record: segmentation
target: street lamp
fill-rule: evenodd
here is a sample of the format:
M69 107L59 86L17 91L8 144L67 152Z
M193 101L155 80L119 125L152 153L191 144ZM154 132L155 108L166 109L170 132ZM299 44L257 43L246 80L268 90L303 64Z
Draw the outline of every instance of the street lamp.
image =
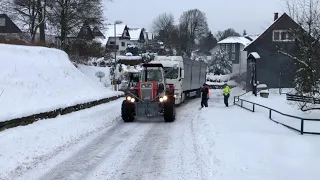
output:
M116 38L117 40L116 33L116 25L118 24L122 24L122 21L118 20L116 21L112 24L109 25L114 25L114 40L115 44L114 51L114 68L113 83L115 92L117 90L116 85L115 78L116 80L115 75L116 66L117 60L116 62L117 54L117 45Z

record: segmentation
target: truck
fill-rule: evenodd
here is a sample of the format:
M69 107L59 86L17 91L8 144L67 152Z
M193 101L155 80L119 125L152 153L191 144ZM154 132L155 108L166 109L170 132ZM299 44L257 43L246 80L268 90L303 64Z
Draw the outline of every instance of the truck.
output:
M187 98L194 97L201 97L201 87L206 81L207 68L207 64L203 62L199 61L191 60L193 59L184 58L181 56L156 56L154 60L149 63L153 63L157 64L159 63L163 65L166 74L165 78L167 83L174 86L175 105L179 105L184 102ZM178 68L173 68L175 66Z
M139 81L135 87L127 89L125 93L126 97L122 104L121 111L121 115L124 122L130 122L134 121L137 117L144 117L163 116L166 123L167 122L174 122L176 113L175 108L174 86L166 83L165 74L162 64L158 63L159 64L153 63L151 64L145 63L140 73ZM173 69L177 68L175 65Z

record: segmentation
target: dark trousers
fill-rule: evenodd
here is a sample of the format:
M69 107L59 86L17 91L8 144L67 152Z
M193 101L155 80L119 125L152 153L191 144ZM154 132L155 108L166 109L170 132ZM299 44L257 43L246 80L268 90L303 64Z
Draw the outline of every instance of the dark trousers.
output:
M201 107L205 107L203 106L208 107L208 98L206 97L202 97L201 103Z
M228 105L229 93L228 95L224 95L224 103L228 108Z

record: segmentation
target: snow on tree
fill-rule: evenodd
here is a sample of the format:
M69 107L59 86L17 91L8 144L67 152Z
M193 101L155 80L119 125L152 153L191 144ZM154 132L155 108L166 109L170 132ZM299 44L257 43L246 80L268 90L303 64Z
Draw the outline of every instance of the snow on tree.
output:
M212 57L211 61L208 62L209 72L210 73L219 74L217 75L224 74L230 74L232 69L232 62L229 57L229 54L221 49L220 48L217 52L212 55Z
M320 2L317 0L291 0L287 2L287 7L290 17L292 17L299 26L299 27L289 30L289 34L290 38L294 40L296 46L295 51L291 51L284 48L280 46L278 52L288 57L294 61L296 70L295 75L293 82L296 94L306 96L312 98L320 98L320 59L319 61L320 53L320 30L319 26L320 22L320 12L319 10L320 6ZM320 108L315 106L315 104L304 102L297 102L300 110L305 111L317 109L319 110Z
M141 56L143 60L143 62L147 63L153 60L154 60L155 56L155 54L153 53L144 53L142 54L141 55Z

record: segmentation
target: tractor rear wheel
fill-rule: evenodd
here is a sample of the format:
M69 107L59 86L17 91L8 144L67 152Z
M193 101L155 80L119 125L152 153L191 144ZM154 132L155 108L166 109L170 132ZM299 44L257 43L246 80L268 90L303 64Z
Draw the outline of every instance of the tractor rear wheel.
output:
M170 97L172 98L168 99L169 101L164 103L164 108L163 106L164 112L163 114L165 122L174 122L176 113L175 108L175 99L174 97Z
M129 102L126 100L124 100L122 104L121 111L122 118L124 122L133 122L134 120L134 104Z

